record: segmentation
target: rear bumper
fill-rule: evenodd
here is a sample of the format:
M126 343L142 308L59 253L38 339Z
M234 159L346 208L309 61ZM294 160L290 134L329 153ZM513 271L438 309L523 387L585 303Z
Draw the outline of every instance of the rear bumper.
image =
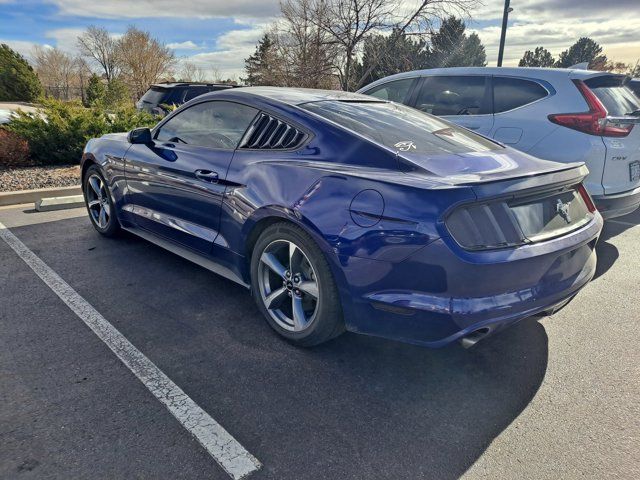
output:
M481 329L492 333L525 318L545 315L563 306L594 277L596 266L595 245L602 227L602 217L598 214L593 221L582 229L567 236L518 249L476 253L460 252L445 238L435 241L405 261L394 265L354 265L346 271L349 277L364 269L367 277L349 278L351 285L360 283L362 288L352 290L355 316L347 321L347 328L352 331L389 338L432 348L442 347ZM394 287L384 289L387 284ZM379 275L379 281L372 282Z
M593 200L604 219L610 219L628 214L636 210L640 205L640 187L629 191L616 194L608 195L592 196Z

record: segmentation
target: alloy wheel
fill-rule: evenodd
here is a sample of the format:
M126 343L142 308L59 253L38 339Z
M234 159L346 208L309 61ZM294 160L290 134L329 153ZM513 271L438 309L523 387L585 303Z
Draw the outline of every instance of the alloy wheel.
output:
M299 246L289 240L276 240L268 245L261 254L258 270L258 283L263 304L271 317L279 326L288 331L300 332L306 329L314 320L318 310L320 299L318 278L313 267L307 256Z
M97 174L92 174L88 179L85 187L85 191L88 209L95 224L101 229L106 229L109 223L111 216L111 208L106 187L102 179Z

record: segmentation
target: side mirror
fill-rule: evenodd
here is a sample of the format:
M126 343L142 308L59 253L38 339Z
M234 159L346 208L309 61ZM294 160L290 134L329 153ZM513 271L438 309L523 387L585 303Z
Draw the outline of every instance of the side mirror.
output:
M133 144L149 144L153 143L151 132L149 128L144 127L142 128L138 128L133 130L129 132L128 137L129 142Z

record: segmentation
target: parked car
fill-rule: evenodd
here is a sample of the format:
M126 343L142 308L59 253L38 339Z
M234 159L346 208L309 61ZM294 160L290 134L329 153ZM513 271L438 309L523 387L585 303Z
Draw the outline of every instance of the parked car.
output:
M626 77L605 72L573 69L465 67L427 70L408 72L384 78L361 89L361 93L402 103L441 117L503 143L540 158L566 163L585 162L590 173L584 183L605 219L623 215L635 210L640 204L640 127L634 128L634 123L640 122L640 101L625 85Z
M630 80L627 86L634 92L636 96L640 98L640 78L635 78Z
M22 111L26 113L36 114L38 113L38 109L35 105L22 102L0 102L0 125L6 124L10 122L15 116L17 111Z
M603 222L581 182L588 172L582 163L563 164L541 160L501 145L451 123L406 106L352 93L269 87L249 87L201 95L170 114L152 129L143 128L90 140L82 157L83 190L91 223L99 233L110 236L123 228L249 288L261 312L275 331L295 344L311 346L349 330L437 348L459 339L467 345L522 318L546 314L566 304L594 275L596 264L595 246Z
M164 116L169 112L172 106L179 106L200 95L215 91L233 88L233 85L225 84L187 82L178 82L174 83L164 83L152 85L136 104L137 109L158 115Z

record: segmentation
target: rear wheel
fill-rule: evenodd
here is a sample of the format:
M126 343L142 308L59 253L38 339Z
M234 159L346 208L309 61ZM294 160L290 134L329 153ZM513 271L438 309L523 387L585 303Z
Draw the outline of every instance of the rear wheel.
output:
M270 325L275 331L293 343L303 346L313 346L331 339L344 331L344 326L337 288L326 259L311 237L298 227L288 223L278 223L267 228L260 236L253 251L251 265L252 288L254 299Z
M83 182L83 190L85 202L90 219L95 229L100 233L106 236L113 236L119 231L120 227L115 214L115 209L105 180L97 166L93 165L86 170Z

